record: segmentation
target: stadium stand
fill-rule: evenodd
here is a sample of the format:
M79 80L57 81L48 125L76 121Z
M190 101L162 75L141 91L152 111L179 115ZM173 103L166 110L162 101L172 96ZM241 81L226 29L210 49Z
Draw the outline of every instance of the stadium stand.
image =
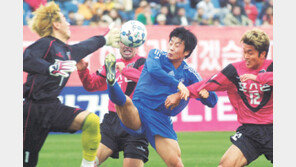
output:
M137 19L145 24L154 25L159 25L157 18L159 14L165 14L160 17L161 20L166 20L164 25L200 25L229 26L223 22L227 16L231 15L231 13L233 6L240 6L242 16L252 20L254 26L273 26L273 0L55 0L71 25L76 25L105 26L114 21L120 24L132 19ZM23 25L28 25L29 20L32 18L32 12L40 5L53 0L23 0ZM178 10L185 10L185 17L182 17L182 20L185 20L186 24L184 24L184 21L180 21L180 16L178 16ZM167 8L168 13L162 13L163 8Z

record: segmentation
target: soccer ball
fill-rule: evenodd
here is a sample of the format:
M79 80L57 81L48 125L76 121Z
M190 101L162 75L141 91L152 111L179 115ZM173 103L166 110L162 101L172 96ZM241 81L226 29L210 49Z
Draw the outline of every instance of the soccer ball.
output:
M140 46L145 42L147 35L147 31L145 25L140 22L135 20L131 20L123 24L121 28L120 35L120 39L123 44L129 47L131 47L135 48Z

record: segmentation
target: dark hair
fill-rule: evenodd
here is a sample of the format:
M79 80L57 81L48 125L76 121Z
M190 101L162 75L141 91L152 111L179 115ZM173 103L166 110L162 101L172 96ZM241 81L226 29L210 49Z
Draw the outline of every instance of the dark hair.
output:
M197 39L195 35L190 31L186 29L183 27L178 27L176 28L171 32L169 36L169 40L171 40L172 37L176 37L180 39L185 42L184 43L185 47L184 52L187 51L189 51L189 53L185 58L185 59L189 57L195 48L197 44Z

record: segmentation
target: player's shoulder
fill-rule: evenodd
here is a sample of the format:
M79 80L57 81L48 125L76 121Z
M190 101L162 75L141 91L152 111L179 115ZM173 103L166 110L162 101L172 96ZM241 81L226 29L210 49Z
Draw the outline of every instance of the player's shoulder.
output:
M166 54L168 53L164 51L159 49L151 49L149 52L149 56L160 57L168 55Z
M264 65L265 63L264 67L265 65L266 71L272 72L273 70L273 60L265 60Z
M140 56L137 54L135 54L135 61L144 60L147 58Z
M273 63L273 60L272 60L268 59L270 60L265 60L265 64L270 65L274 64Z
M53 41L55 40L55 39L49 36L45 37L43 37L37 40L35 43L42 44L49 44Z
M199 74L198 74L196 70L194 70L194 68L189 65L184 61L183 61L182 65L183 63L183 69L186 73L196 76L196 78L198 78L201 82L202 79Z
M228 64L223 70L224 71L237 71L237 69L240 69L245 67L245 61L243 60L241 61L240 61Z
M227 66L232 66L237 67L245 64L245 61L243 59L242 61L234 62L235 63L231 63Z
M184 61L182 63L183 67L183 70L193 72L191 71L195 71L193 68Z
M141 57L137 55L136 55L133 67L134 68L138 69L139 67L145 64L146 60L146 58L145 57Z
M240 62L231 63L227 65L227 66L222 69L221 73L228 77L231 77L236 76L238 69L240 69L245 66L244 63L244 61L238 61Z
M49 37L43 37L39 39L29 46L28 47L27 49L38 48L36 49L41 48L45 48L49 47L50 43L55 39L53 39Z

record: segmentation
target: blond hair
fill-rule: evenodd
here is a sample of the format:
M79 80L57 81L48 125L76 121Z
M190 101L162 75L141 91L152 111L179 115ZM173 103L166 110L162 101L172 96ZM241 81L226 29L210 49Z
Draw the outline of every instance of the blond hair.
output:
M59 6L52 1L52 2L47 3L45 6L41 5L37 10L33 12L34 16L29 25L32 31L36 32L40 37L43 37L51 35L53 32L53 22L60 21L61 19L59 14L60 10Z
M268 53L270 42L268 35L263 31L259 29L256 28L248 31L242 36L241 41L242 42L248 45L252 45L259 53L259 55L264 51L266 51L266 55L265 56L266 58Z

